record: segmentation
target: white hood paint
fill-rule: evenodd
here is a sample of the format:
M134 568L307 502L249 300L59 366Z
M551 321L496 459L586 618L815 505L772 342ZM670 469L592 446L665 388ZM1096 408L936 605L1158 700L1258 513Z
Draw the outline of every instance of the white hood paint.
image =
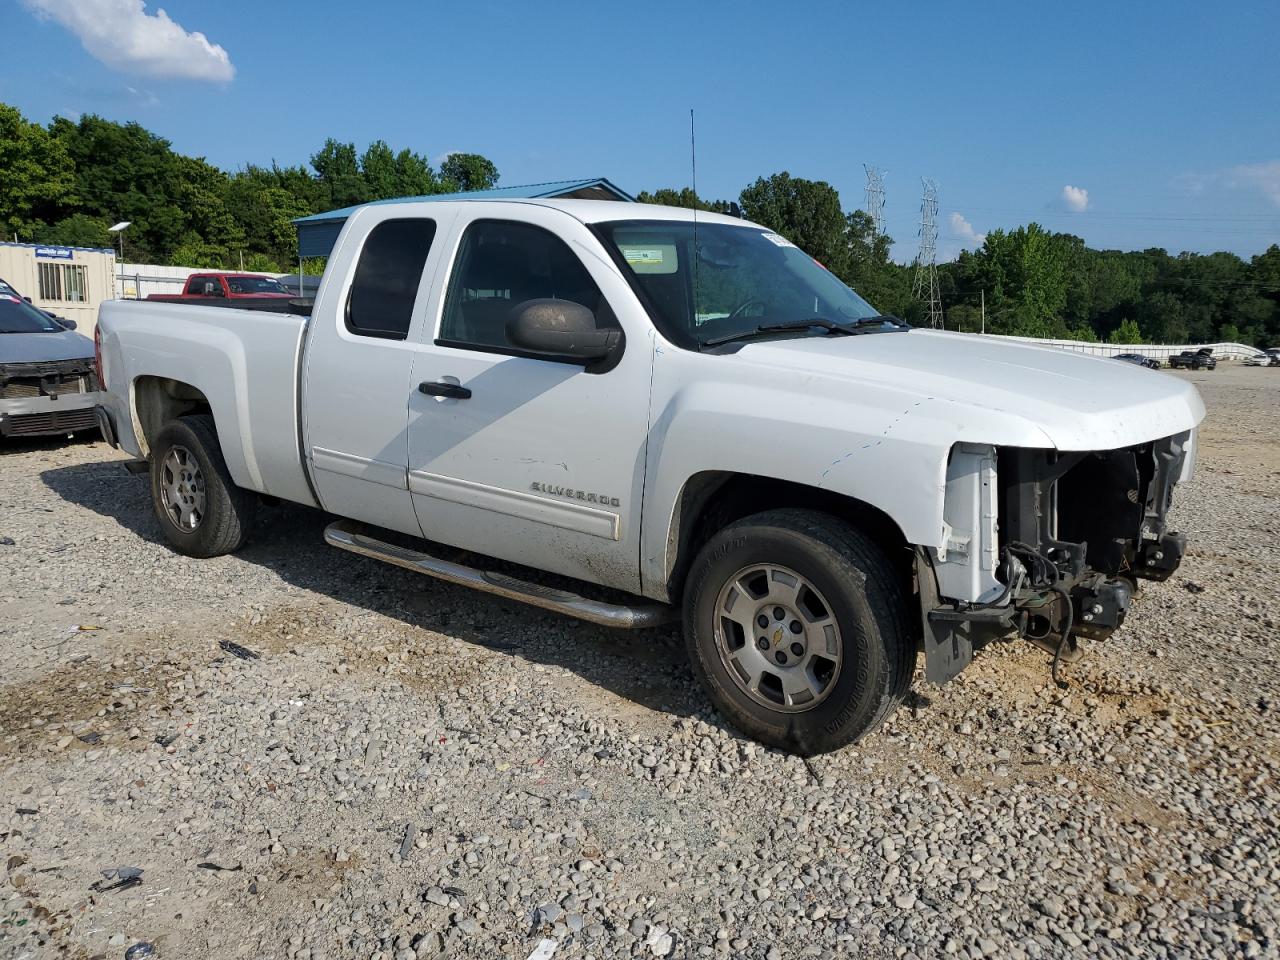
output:
M878 508L896 523L909 543L936 548L945 541L943 507L948 459L956 444L1086 451L1127 447L1191 430L1201 422L1205 409L1195 388L1178 378L1116 361L971 335L916 330L851 336L811 336L747 342L731 352L703 354L656 344L645 494L646 516L662 516L664 523L646 524L641 566L647 586L665 584L676 555L669 532L678 526L674 506L680 502L685 478L709 471L759 475L843 494Z
M1055 447L1062 451L1107 449L1140 443L1193 429L1204 417L1204 406L1194 386L1173 376L1104 358L966 334L915 330L905 333L813 337L746 343L730 360L790 372L809 381L817 394L826 393L816 381L845 382L863 389L879 385L897 394L914 392L932 414L939 415L938 401L968 409L947 412L947 419L966 421L965 439L978 442ZM1044 441L1028 444L1026 439L1039 432Z

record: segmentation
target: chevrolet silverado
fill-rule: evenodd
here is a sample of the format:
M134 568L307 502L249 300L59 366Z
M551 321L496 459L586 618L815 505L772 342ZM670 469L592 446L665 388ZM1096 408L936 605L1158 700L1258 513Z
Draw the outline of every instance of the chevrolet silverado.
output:
M1081 655L1078 638L1104 639L1123 623L1140 579L1166 579L1179 565L1186 543L1167 521L1175 483L1191 474L1202 403L1193 386L1169 375L1049 348L910 327L879 312L783 236L743 220L673 208L596 200L474 200L388 202L359 208L344 224L309 316L158 302L110 301L99 319L102 432L148 470L155 514L174 549L199 558L228 553L246 541L262 498L292 501L336 514L325 539L347 551L605 625L644 628L680 618L692 669L724 716L754 738L804 755L836 748L872 731L907 694L921 652L926 680L941 683L961 672L984 643L1020 636L1050 653L1054 668Z

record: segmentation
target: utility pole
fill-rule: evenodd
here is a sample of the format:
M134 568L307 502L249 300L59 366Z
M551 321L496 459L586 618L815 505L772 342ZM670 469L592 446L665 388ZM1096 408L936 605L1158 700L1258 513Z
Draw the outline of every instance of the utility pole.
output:
M920 243L913 286L913 297L925 303L929 326L935 329L942 327L943 322L936 267L936 250L938 202L936 181L930 178L922 178L921 222L919 231Z
M864 194L864 210L871 218L876 235L884 235L884 211L885 192L882 173L877 167L864 164L864 170L866 174L866 184Z

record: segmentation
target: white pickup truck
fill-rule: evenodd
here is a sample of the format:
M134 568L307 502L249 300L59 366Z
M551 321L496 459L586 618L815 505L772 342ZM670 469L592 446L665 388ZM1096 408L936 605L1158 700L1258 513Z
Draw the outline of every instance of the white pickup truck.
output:
M1180 563L1185 541L1165 521L1175 483L1190 474L1203 406L1193 386L1168 375L1056 350L909 327L877 311L787 239L746 221L666 207L585 200L478 200L384 202L359 208L345 223L309 316L166 303L113 301L100 308L98 372L108 394L98 416L106 438L148 464L156 516L175 549L200 558L235 550L245 541L262 497L299 502L337 515L325 538L345 550L603 624L645 628L681 616L692 667L721 713L756 739L804 754L833 749L871 731L907 693L921 651L927 680L945 682L992 639L1020 635L1066 661L1080 655L1076 637L1104 638L1122 623L1138 578L1166 579ZM471 552L473 563L442 558L441 544Z

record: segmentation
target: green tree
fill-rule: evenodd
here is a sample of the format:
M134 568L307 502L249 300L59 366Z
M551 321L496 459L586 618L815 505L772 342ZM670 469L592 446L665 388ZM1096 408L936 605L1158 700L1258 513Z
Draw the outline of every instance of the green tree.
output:
M368 187L361 172L356 149L353 143L341 143L332 138L328 138L321 150L311 156L311 165L316 170L317 179L322 187L325 200L329 208L340 208L366 202L368 198Z
M395 160L395 182L396 196L422 196L441 192L440 184L427 158L405 148L397 154Z
M1098 338L1094 330L1090 327L1085 325L1069 328L1063 332L1060 338L1063 339L1088 342L1096 342Z
M132 221L128 234L129 258L140 260L164 256L178 244L189 228L189 216L183 205L183 177L192 171L184 168L168 142L135 123L118 124L93 115L83 115L76 122L56 117L50 126L50 134L63 145L75 168L74 209L65 209L64 216L76 212L113 222L124 220Z
M226 208L245 233L244 249L247 257L260 256L279 267L290 267L296 263L296 229L292 220L318 211L305 199L283 185L279 170L250 166L230 177L226 195Z
M1155 343L1176 344L1190 342L1190 334L1184 305L1178 297L1166 290L1159 290L1144 297L1138 306L1137 323L1141 330L1145 342Z
M387 199L404 195L399 192L397 179L396 158L390 147L383 140L375 140L366 149L360 160L360 170L365 186L364 196L369 200Z
M642 191L636 195L636 202L703 210L710 212L729 214L731 210L730 202L721 200L708 201L701 198L690 187L678 188L660 188L652 192Z
M876 232L871 216L863 211L855 210L847 215L845 235L846 248L842 279L881 312L905 318L912 307L910 270L891 261L890 254L892 240L887 235Z
M1120 326L1113 330L1108 338L1108 342L1115 344L1138 344L1143 343L1142 333L1137 323L1129 319L1125 319Z
M223 172L201 159L175 155L175 183L174 196L185 216L182 244L189 245L193 240L218 251L221 262L235 262L245 247L246 235L242 225L228 210L229 177Z
M467 153L453 153L448 155L440 165L439 178L445 186L444 192L460 192L492 188L498 183L499 175L496 166L482 155Z
M760 178L741 192L740 201L744 216L786 237L838 276L848 276L849 255L846 218L841 208L838 192L828 183L791 177L786 171L766 178Z
M981 313L980 309L969 304L961 303L949 307L945 313L945 325L948 330L974 333L981 332Z
M37 230L35 236L36 242L60 245L103 248L112 246L114 242L112 235L108 231L110 224L105 220L80 213L76 213L62 219L52 226Z
M105 229L118 220L130 220L126 245L129 259L211 266L249 264L290 267L296 260L296 234L292 219L374 198L425 195L448 189L476 189L495 184L499 173L492 161L474 154L453 155L445 164L448 183L443 183L425 157L405 148L397 153L379 139L358 154L354 144L329 139L312 158L312 168L249 165L230 175L200 158L178 154L168 142L135 123L121 124L88 114L76 120L56 118L46 128L28 121L14 107L0 103L0 237L18 232L25 239L85 246L108 245L113 239Z
M38 124L28 122L17 109L0 102L0 225L1 239L11 239L15 232L30 239L33 232L43 227L46 219L52 219L58 205L71 199L75 185L74 166L63 145Z

